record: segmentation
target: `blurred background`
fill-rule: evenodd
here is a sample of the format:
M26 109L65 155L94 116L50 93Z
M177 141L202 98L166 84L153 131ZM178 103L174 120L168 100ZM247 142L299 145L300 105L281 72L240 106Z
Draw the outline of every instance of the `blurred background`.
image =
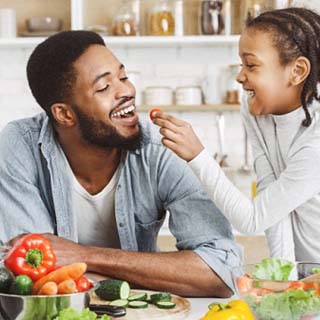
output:
M234 79L239 71L238 40L245 20L254 18L263 11L295 5L313 5L319 1L239 0L81 0L0 0L0 130L11 120L34 115L40 111L29 90L25 72L26 63L35 46L49 36L59 31L83 29L96 31L103 36L107 45L125 65L130 80L135 84L137 92L136 102L141 118L148 121L148 111L155 105L191 123L204 144L219 162L229 177L249 197L255 197L255 178L252 168L252 158L250 148L239 115L239 104L241 89ZM265 238L261 235L253 242L247 236L240 239L245 245L258 246L258 250L246 250L250 253L266 256ZM160 247L170 250L174 244L166 223L161 232ZM248 258L257 261L259 257L254 256Z

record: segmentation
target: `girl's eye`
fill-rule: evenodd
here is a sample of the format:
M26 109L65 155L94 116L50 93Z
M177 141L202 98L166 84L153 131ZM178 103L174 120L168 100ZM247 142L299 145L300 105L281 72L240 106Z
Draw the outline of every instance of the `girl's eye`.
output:
M106 86L96 91L96 92L100 92L98 93L106 91L108 89L109 85L106 85Z
M124 81L123 82L129 79L127 78L129 77L127 77L120 78L120 81Z

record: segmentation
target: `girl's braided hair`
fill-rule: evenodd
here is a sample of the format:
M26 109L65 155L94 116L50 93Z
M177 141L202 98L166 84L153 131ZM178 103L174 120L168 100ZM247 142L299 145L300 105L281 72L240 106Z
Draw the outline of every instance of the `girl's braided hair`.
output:
M304 56L310 61L311 67L311 71L305 81L301 95L301 103L306 116L302 123L303 126L308 127L311 123L311 117L307 106L312 103L313 99L320 101L320 97L318 91L318 83L320 79L320 16L313 11L303 8L293 8L295 7L265 12L254 19L246 23L246 28L254 28L272 34L272 38L274 45L279 51L280 63L285 65L292 61L300 56Z

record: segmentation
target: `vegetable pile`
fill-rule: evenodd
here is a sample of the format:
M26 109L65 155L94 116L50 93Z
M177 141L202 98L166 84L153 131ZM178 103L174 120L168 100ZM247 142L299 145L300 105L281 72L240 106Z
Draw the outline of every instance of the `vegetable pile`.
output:
M4 293L22 295L45 295L68 294L89 290L92 286L92 283L82 275L86 272L87 267L85 263L75 263L57 268L56 263L56 257L51 244L46 238L38 234L28 234L20 239L4 259L4 263L5 267L0 267L0 292Z
M251 277L246 274L237 278L237 285L241 295L250 306L257 318L261 320L307 320L317 319L320 312L320 287L318 281L304 281L300 280L294 281L289 281L289 276L294 268L294 264L288 261L272 258L267 258L255 266L255 271ZM320 269L314 268L311 272L319 273Z
M125 281L113 279L109 279L107 280L103 280L99 282L99 285L95 292L97 296L104 300L110 301L110 305L123 307L127 307L137 309L143 309L148 308L150 303L161 309L170 309L175 308L176 304L172 301L172 297L170 293L165 292L155 293L148 296L147 292L131 293L129 284Z

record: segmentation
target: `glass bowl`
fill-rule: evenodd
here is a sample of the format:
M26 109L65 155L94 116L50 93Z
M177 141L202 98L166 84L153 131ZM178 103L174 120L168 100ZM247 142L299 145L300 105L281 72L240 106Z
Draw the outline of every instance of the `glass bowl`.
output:
M245 265L236 269L235 267L233 276L236 284L237 292L240 298L248 303L256 319L263 320L320 320L320 274L314 274L320 271L320 263L300 262L295 262L288 281L263 280L254 278L254 274L256 270L256 264Z

